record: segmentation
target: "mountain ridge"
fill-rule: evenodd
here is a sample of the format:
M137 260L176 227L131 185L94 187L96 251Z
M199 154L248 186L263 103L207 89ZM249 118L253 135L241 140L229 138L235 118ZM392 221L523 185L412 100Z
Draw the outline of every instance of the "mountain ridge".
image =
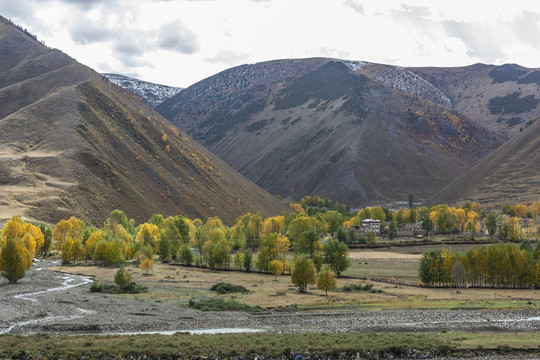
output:
M448 98L430 83L406 69L386 65L322 58L276 60L232 68L191 86L155 108L180 128L208 147L236 169L268 191L286 196L320 195L354 206L407 198L410 193L425 199L452 180L456 173L464 170L502 143L499 138L456 111L440 104L448 104Z
M190 217L220 216L227 224L243 213L260 211L265 215L274 215L287 210L286 206L229 167L221 160L176 128L133 94L115 85L104 77L57 50L49 48L25 35L10 22L0 16L0 73L3 84L0 88L0 103L7 104L0 109L0 131L3 135L0 150L0 217L5 218L15 215L24 215L30 218L53 223L71 216L76 216L90 224L101 224L113 209L120 208L139 223L145 221L156 212L166 216L180 214Z
M155 107L167 99L179 93L183 89L176 87L153 83L141 80L123 75L110 73L102 73L105 77L115 84L131 92L140 97L153 108Z

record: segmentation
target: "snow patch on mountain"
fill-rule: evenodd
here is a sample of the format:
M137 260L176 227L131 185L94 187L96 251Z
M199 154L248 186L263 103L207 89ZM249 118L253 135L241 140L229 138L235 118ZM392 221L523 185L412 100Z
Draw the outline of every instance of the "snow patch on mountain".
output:
M352 70L353 72L361 69L368 64L367 62L357 61L350 61L342 60L343 65L344 64Z
M117 74L105 73L107 74L102 74L115 84L131 92L140 97L151 106L155 107L167 99L179 93L183 89L181 88L158 84L148 82L125 76Z
M451 108L452 106L451 100L440 90L434 86L429 82L421 77L401 67L392 67L392 69L378 75L375 80L386 84L392 87L434 102L441 105Z

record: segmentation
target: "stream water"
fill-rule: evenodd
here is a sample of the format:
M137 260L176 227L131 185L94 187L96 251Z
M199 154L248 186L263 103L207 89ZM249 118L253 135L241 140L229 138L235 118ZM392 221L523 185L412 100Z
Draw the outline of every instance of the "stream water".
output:
M39 291L21 294L13 296L14 298L29 301L35 303L39 303L39 299L35 298L42 294L53 292L61 292L76 287L85 285L93 281L88 277L77 275L71 275L67 274L64 276L59 276L57 277L63 280L61 286ZM0 329L0 334L8 334L15 328L44 322L57 321L63 321L81 318L89 314L93 314L93 311L80 308L76 308L77 313L69 316L63 315L51 315L12 323L5 329ZM42 267L34 270L39 271L43 270Z

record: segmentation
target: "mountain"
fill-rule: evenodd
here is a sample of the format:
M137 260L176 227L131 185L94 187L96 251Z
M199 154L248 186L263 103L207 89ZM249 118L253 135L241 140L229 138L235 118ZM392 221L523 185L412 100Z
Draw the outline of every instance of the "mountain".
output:
M452 104L452 108L500 135L506 139L510 139L526 127L531 125L531 119L540 116L540 69L530 69L514 64L506 64L498 66L479 64L469 66L450 68L408 68L408 70L428 81L447 95Z
M156 110L247 177L272 193L298 198L307 194L323 196L354 206L406 199L410 193L417 199L426 199L482 158L502 144L502 139L452 108L452 97L424 78L404 68L364 62L322 58L279 60L232 68L193 85L159 105Z
M428 202L429 204L446 203L455 203L461 201L476 201L484 205L503 204L512 205L539 201L540 197L540 122L536 118L534 123L486 157L434 195Z
M143 99L148 104L152 107L155 107L164 101L180 92L182 88L152 83L126 76L117 74L105 73L104 76L115 84L131 92Z
M180 214L190 217L218 216L230 223L236 216L249 212L261 211L265 215L276 214L287 210L283 204L235 171L214 155L180 131L137 97L114 84L104 77L59 51L46 47L5 19L0 17L0 176L0 217L5 218L17 214L53 223L73 215L91 224L101 225L112 209L121 209L138 222L146 221L154 212L165 215Z

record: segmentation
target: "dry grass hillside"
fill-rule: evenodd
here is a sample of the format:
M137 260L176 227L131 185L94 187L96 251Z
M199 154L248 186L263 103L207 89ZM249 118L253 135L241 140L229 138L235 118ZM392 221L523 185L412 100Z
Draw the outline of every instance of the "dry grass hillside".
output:
M57 50L49 49L0 16L0 170L0 218L18 214L53 223L74 214L88 223L100 225L110 212L117 207L139 222L147 220L153 213L182 214L191 217L218 216L229 222L242 213L260 211L266 215L278 213L287 209L277 199L242 176L175 127L135 96L113 84L100 75Z
M158 106L157 110L244 175L272 193L299 198L307 194L329 197L352 206L396 200L406 200L410 193L418 199L426 199L501 144L501 140L460 113L449 108L450 101L444 93L422 78L402 68L375 64L317 58L313 59L274 61L242 66L228 70L195 84Z
M477 201L484 205L513 205L521 203L529 203L540 200L540 122L536 118L534 123L474 166L436 194L429 200L429 204L444 203L454 203L460 201Z

